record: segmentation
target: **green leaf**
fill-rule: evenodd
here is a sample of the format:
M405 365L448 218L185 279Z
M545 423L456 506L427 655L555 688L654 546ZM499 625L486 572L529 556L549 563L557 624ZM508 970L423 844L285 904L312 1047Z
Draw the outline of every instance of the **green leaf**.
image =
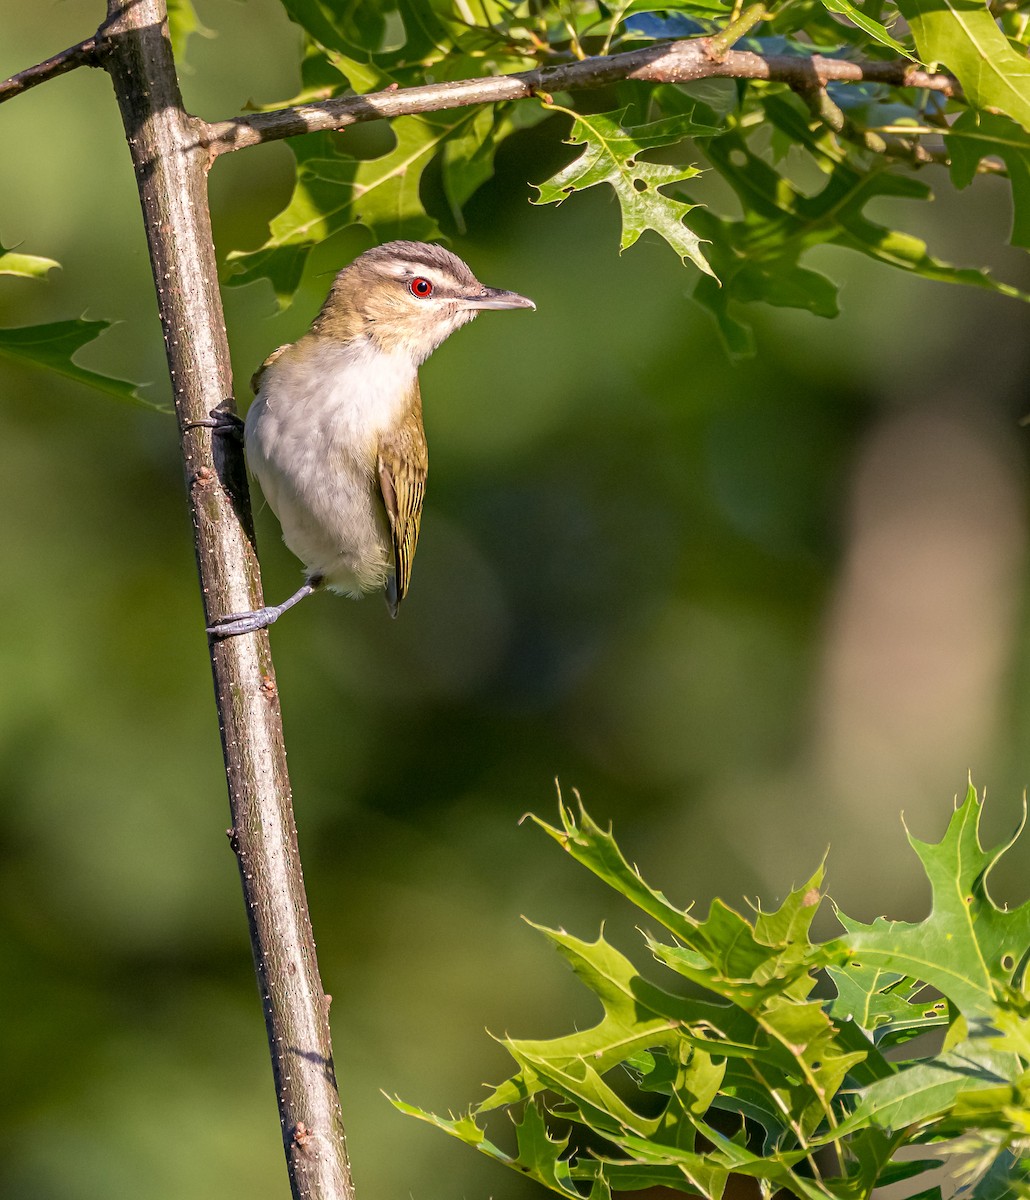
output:
M827 973L837 989L837 997L831 1002L830 1013L836 1019L853 1021L871 1036L878 1045L891 1045L948 1024L950 1020L947 1002L937 999L919 1001L918 994L926 989L922 981L874 966L867 966L853 959L845 967L827 966ZM849 924L848 919L838 914L843 923Z
M948 998L971 1022L983 1017L989 1022L997 1018L998 1006L1018 983L1018 972L1030 948L1030 900L1013 911L997 908L987 890L987 874L1008 847L987 851L981 846L978 829L983 806L971 786L963 803L953 816L943 840L937 844L924 843L909 835L909 840L922 862L932 888L932 911L924 921L914 924L879 919L868 925L845 919L846 933L837 943L849 961L858 961L861 966L919 978Z
M800 265L798 260L810 248L827 242L857 251L880 262L936 281L969 285L1026 301L1030 296L978 269L956 267L932 257L922 239L878 225L864 217L865 206L878 197L930 200L931 194L923 183L880 164L855 165L830 131L813 122L797 101L771 93L762 100L767 119L793 145L805 149L826 177L826 184L813 194L804 193L754 149L740 130L732 130L708 141L705 152L713 166L737 194L745 216L737 222L719 218L704 209L690 213L690 223L711 242L710 257L723 286L717 289L708 279L700 280L693 297L713 313L731 354L753 353L751 330L738 316L739 304L757 301L804 309L820 316L836 316L836 286L825 277Z
M588 943L562 931L543 930L604 1008L601 1020L591 1028L543 1041L504 1039L518 1072L462 1118L443 1119L400 1105L569 1199L659 1187L721 1200L733 1175L756 1179L764 1195L776 1192L808 1200L859 1200L909 1180L905 1195L940 1195L928 1174L944 1165L979 1200L1017 1199L1026 1187L1026 1149L1030 1143L1030 1003L1024 985L1030 959L1026 906L1009 914L992 905L985 878L1000 854L980 847L975 793L961 807L940 846L914 842L935 894L930 926L863 925L840 915L846 934L830 943L812 945L809 930L821 898L822 869L769 913L758 909L753 921L715 900L704 922L673 906L625 861L610 831L601 830L581 807L576 812L560 803L558 828L538 822L559 846L648 916L676 931L677 945L647 940L654 957L689 979L705 996L676 996L649 981L602 936ZM921 1000L932 970L915 970L910 960L918 953L947 964L953 940L960 962L971 936L979 946L987 982L971 984L964 966L959 976L976 1000L969 1017L948 1004ZM507 1155L488 1140L479 1122L500 1106L523 1115L515 1118L518 1150ZM949 1024L942 1049L928 1048L924 1040L914 1058L887 1057L869 1040L869 1032L898 1051L909 1034ZM838 995L830 1000L810 999L815 972L827 965ZM897 1157L902 1150L932 1143L940 1157ZM893 941L884 950L874 935L889 927Z
M440 157L442 172L443 189L459 232L466 232L462 210L466 202L494 174L494 160L499 144L517 129L511 105L486 105L473 112L470 121L458 129L444 141Z
M681 939L690 938L698 923L686 911L676 908L661 892L651 889L643 880L638 869L629 865L616 844L610 828L606 831L595 824L580 802L576 813L558 797L561 828L553 827L531 813L530 818L577 861Z
M169 34L175 56L181 66L186 54L188 40L193 35L199 33L205 36L213 36L212 32L201 24L195 10L192 0L168 0L167 6Z
M0 329L0 357L5 357L19 364L45 367L65 377L87 385L119 400L162 412L169 410L144 398L137 391L137 384L110 376L79 365L74 360L75 353L110 327L111 322L79 319L39 325Z
M443 1131L505 1165L512 1165L513 1161L512 1157L488 1140L484 1132L476 1123L471 1113L458 1117L443 1118L403 1101L398 1097L387 1097L398 1111L423 1121Z
M1030 131L1030 62L1025 55L1014 49L1000 29L983 0L898 0L898 7L910 26L923 62L943 64L957 76L969 101L975 108L1000 110Z
M1030 133L1004 116L967 110L949 127L944 130L950 155L951 180L957 188L966 187L973 179L980 161L986 156L998 156L1005 162L1012 190L1013 212L1012 244L1030 249Z
M637 156L645 151L678 143L690 135L713 135L719 130L694 123L689 117L675 116L645 125L622 128L625 110L607 114L580 115L555 105L551 106L572 116L574 124L566 144L586 146L581 155L539 187L538 204L560 203L575 191L608 183L614 190L622 211L621 250L633 245L647 228L658 232L685 261L689 259L707 275L715 275L701 249L701 239L682 222L693 206L665 195L662 189L700 174L695 166L679 167L639 160Z
M579 977L599 998L604 1008L604 1018L594 1027L563 1037L544 1041L502 1039L516 1060L525 1063L544 1057L558 1069L580 1060L588 1061L601 1073L640 1052L676 1043L676 1030L693 1022L709 1022L721 1030L727 1042L719 1044L724 1053L750 1054L754 1048L747 1039L749 1031L726 1020L732 1012L698 1000L689 1000L671 995L642 978L630 960L606 942L602 934L595 942L586 942L560 931L547 930L537 926L551 941ZM497 1088L476 1108L482 1113L536 1093L542 1085L532 1072L524 1069L520 1074Z
M1011 1056L997 1054L984 1045L981 1038L961 1044L952 1051L898 1071L893 1075L872 1084L857 1093L858 1104L851 1116L837 1131L838 1135L872 1124L890 1130L896 1130L947 1112L963 1093L996 1088L998 1084L1010 1078L1017 1067Z
M44 257L19 253L5 248L0 243L0 275L9 275L23 278L38 279L44 279L52 269L60 269L60 264L54 260Z
M323 47L369 61L374 52L381 47L386 27L385 13L387 7L373 0L352 0L347 4L332 6L324 4L317 0L282 0L283 6L291 20L300 25L308 35Z
M869 34L878 42L899 54L911 59L915 58L912 52L890 34L885 26L868 15L849 0L820 0L829 12L844 16L855 25Z
M427 214L420 199L420 180L423 172L446 138L472 124L474 113L401 117L392 124L395 148L379 158L358 159L345 152L347 134L318 133L290 141L298 162L295 190L287 207L271 223L269 237L259 250L229 254L230 285L240 286L262 278L270 279L281 307L286 307L299 286L307 259L315 246L355 223L367 227L379 242L395 239L428 240L441 235L436 221Z

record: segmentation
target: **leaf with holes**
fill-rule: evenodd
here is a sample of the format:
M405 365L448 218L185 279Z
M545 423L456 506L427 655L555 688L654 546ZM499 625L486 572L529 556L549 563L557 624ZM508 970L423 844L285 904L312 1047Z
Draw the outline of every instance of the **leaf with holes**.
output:
M985 850L978 839L982 804L970 786L964 802L954 815L943 840L939 844L924 843L909 835L909 841L921 861L932 886L932 913L918 924L879 919L868 925L848 920L845 934L837 944L845 960L858 959L862 965L919 979L944 995L971 1024L995 1019L999 1005L1016 989L1022 990L1030 944L1030 900L1012 911L997 907L988 893L987 881L990 870L1008 847Z
M640 160L638 156L645 151L677 144L690 136L711 136L719 131L711 126L697 124L687 116L668 117L650 124L622 128L625 111L584 116L559 108L573 117L574 124L566 143L586 147L578 158L538 187L538 204L560 203L574 192L606 183L613 188L622 210L621 250L633 245L647 228L659 233L685 261L689 259L707 275L715 275L701 248L701 240L683 221L693 206L665 195L662 189L699 175L697 166L682 167Z

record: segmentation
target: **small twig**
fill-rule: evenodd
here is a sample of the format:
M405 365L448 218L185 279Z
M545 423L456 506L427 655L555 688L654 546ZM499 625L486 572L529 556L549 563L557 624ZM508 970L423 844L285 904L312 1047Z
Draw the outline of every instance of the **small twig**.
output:
M82 66L100 66L100 43L98 37L94 35L38 64L15 74L0 83L0 103L10 99L37 85Z
M709 57L716 62L721 62L734 45L765 19L767 14L764 3L755 3L738 15L735 7L734 16L729 25L719 33L707 39L707 49Z
M905 60L856 62L819 56L762 55L749 51L730 50L718 61L711 59L709 38L695 38L649 46L637 50L513 74L444 82L350 97L338 98L197 125L211 160L224 153L265 142L318 131L338 130L361 122L528 98L545 93L594 89L629 79L668 83L684 83L715 77L778 81L803 90L826 86L827 82L880 83L895 87L927 89L951 98L962 95L957 81L948 74L926 72Z

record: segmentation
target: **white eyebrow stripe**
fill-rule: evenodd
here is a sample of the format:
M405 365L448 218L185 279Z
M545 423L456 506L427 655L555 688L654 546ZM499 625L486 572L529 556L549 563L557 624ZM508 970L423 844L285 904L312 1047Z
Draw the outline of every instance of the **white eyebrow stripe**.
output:
M423 276L437 283L447 278L446 274L440 272L438 268L423 263L411 262L403 262L391 265L390 271L396 278L406 278L412 276Z

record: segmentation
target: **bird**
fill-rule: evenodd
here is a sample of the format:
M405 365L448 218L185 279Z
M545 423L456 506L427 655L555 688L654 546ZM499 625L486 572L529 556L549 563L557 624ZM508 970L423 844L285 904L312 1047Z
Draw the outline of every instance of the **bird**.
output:
M368 249L337 274L326 300L306 335L272 352L252 379L255 397L242 428L248 466L281 526L285 544L304 565L305 583L283 603L215 619L207 631L217 639L265 629L301 600L321 588L355 597L383 588L390 615L396 617L409 586L422 513L428 462L417 369L445 339L484 310L536 309L533 301L514 292L482 285L462 259L441 245L395 240Z

